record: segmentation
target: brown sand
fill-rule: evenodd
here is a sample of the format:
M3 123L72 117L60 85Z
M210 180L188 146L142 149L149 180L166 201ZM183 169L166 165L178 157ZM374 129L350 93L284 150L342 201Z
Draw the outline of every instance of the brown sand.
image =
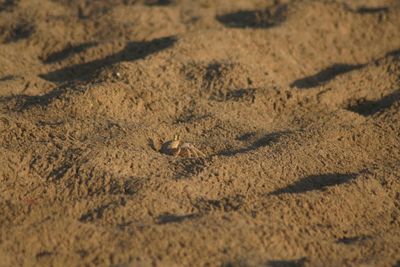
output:
M376 266L400 266L400 2L396 0L308 1L220 0L158 0L0 0L0 266ZM208 155L203 159L175 157L162 154L152 149L148 138L171 139L175 132Z

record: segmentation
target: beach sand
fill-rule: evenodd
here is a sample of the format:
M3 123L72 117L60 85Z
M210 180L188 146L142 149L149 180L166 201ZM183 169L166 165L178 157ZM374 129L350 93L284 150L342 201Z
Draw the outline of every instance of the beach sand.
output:
M0 266L261 266L284 267L323 266L400 266L400 2L395 0L307 1L221 0L97 0L0 0ZM156 140L170 140L178 133L182 140L192 144L207 156L198 158L176 157L161 153L151 145Z

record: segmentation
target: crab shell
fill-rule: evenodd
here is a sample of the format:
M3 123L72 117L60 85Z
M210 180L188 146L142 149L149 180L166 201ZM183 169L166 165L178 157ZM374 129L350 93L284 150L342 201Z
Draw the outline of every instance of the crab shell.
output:
M179 150L179 145L180 147L181 141L179 140L170 140L172 141L168 141L163 144L162 145L160 151L161 152L165 154L172 155L176 155Z

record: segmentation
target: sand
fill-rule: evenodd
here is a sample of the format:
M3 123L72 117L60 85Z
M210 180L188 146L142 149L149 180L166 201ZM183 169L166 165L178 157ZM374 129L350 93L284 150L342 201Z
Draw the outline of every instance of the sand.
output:
M0 0L0 266L265 266L278 267L329 266L400 266L400 2L395 0L308 1L220 0L140 0ZM201 158L175 157L161 153L152 146L153 140L171 140L175 133L207 155Z

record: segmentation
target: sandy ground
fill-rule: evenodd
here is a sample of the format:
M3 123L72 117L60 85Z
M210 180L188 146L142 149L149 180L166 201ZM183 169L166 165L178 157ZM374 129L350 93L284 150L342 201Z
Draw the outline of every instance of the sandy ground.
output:
M307 1L223 0L101 0L0 0L0 266L261 266L284 267L323 266L400 266L400 2L396 0ZM175 157L163 154L151 145L154 140L170 140L176 133L207 155L201 158Z

